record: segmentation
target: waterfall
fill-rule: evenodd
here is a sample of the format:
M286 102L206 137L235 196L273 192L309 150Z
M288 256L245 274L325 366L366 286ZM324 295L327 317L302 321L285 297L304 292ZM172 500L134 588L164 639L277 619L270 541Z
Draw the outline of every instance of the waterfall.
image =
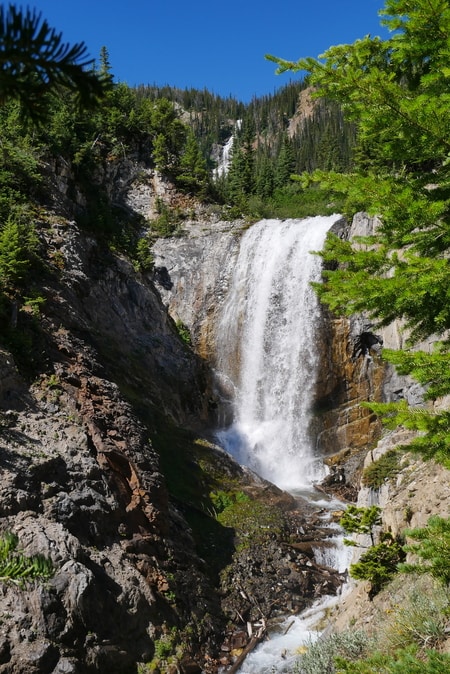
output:
M290 490L307 487L323 476L323 463L316 454L311 429L311 405L319 365L316 344L320 320L320 308L310 282L320 280L321 258L310 253L322 249L327 232L340 215L287 220L263 220L250 227L243 236L231 284L218 326L217 343L217 371L223 388L232 391L233 423L218 433L219 442L241 463L282 488Z
M232 150L233 148L235 137L235 133L233 133L222 148L221 156L219 160L218 165L214 172L214 178L217 179L222 177L228 173L229 167L231 163ZM238 130L239 131L242 125L242 120L236 120L234 131Z

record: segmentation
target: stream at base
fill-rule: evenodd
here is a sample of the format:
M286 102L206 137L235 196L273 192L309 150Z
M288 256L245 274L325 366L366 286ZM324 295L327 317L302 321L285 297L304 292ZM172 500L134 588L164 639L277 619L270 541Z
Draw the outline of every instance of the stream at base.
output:
M287 615L272 623L269 627L266 637L247 657L239 669L238 674L276 674L280 673L292 674L298 664L302 654L327 631L328 625L327 616L330 610L340 602L347 589L344 585L336 596L326 595L317 600L308 608L298 615ZM326 513L344 508L344 504L334 499L325 500L312 491L308 494L315 506L324 511L323 518L324 522L330 529L330 541L332 546L324 548L319 546L315 552L315 561L319 564L335 569L342 573L347 570L353 553L353 548L343 545L343 537L338 526L332 523ZM307 490L302 490L301 497L309 500Z

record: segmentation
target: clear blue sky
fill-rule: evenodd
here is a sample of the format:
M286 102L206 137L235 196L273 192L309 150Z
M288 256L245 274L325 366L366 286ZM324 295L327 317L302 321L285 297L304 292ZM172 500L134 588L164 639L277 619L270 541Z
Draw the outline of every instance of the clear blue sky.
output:
M28 0L20 5L35 8L69 43L85 41L90 56L97 59L102 45L108 48L114 79L133 85L142 84L170 85L181 88L204 88L223 96L231 95L246 103L254 96L270 94L293 78L293 74L275 75L275 65L264 58L266 52L292 61L305 56L317 57L330 45L349 43L368 34L386 37L388 32L380 26L379 10L384 6L383 0L294 0L290 1L262 0L193 0L189 2L178 0Z

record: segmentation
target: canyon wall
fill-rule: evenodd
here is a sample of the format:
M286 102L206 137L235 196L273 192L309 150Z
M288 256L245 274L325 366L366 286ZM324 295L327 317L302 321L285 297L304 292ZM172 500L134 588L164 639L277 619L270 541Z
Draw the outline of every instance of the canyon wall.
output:
M363 316L353 316L349 318L337 318L323 308L322 328L316 336L316 346L321 356L316 395L313 404L318 452L325 457L342 451L353 452L363 450L375 443L381 432L379 421L367 410L360 406L361 401L388 401L405 397L409 400L421 394L408 379L397 375L393 369L380 359L381 345L395 347L402 337L398 325L374 334L372 324ZM218 223L208 225L199 223L188 226L184 238L158 239L153 249L155 257L155 281L165 305L175 320L181 320L190 330L194 348L200 356L215 365L217 320L228 288L239 247L239 239L244 230L241 223ZM342 218L331 228L335 233L344 238L369 234L377 224L376 219L358 213L350 225ZM217 390L217 396L227 396L230 392Z

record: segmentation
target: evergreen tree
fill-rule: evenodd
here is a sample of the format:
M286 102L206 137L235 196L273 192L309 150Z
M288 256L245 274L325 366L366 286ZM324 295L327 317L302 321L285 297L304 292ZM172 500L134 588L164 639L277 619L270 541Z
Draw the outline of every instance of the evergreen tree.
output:
M93 61L87 58L86 46L82 42L72 45L63 42L62 35L54 29L34 11L17 9L13 4L6 8L0 5L0 100L4 101L13 98L21 102L23 115L42 125L48 118L48 101L45 94L56 93L62 88L72 92L77 102L84 107L93 107L98 101L99 97L103 96L109 83L87 68Z
M274 172L273 161L265 154L260 161L257 174L256 183L256 194L264 200L268 199L273 195L275 181L274 178Z
M448 86L450 74L450 16L448 0L387 0L381 13L383 23L392 31L388 40L367 36L350 45L338 45L327 50L322 61L307 58L294 63L268 57L278 63L280 70L307 70L310 83L317 88L317 94L339 102L349 120L356 124L358 152L351 175L316 170L311 179L346 196L346 211L350 215L359 210L379 215L382 223L374 236L365 241L364 247L330 236L322 256L326 262L325 283L317 288L321 298L335 311L347 314L364 311L380 326L401 318L409 332L409 347L431 334L442 336L434 354L417 351L384 352L402 373L412 374L428 387L427 398L432 399L450 393L450 344L447 336L450 325L450 268L448 261L450 241L450 97ZM410 410L404 405L372 406L391 421L421 431L409 447L433 456L450 466L450 415L447 411L437 412ZM303 176L304 185L312 176Z
M274 185L278 188L282 188L290 181L290 177L294 170L294 156L291 144L286 134L284 134L282 139L277 159L275 170Z
M206 188L208 180L208 174L205 160L202 155L194 134L192 130L187 131L186 143L179 162L179 172L177 176L177 181L191 190L198 191Z
M110 59L108 50L106 46L102 46L100 50L100 54L99 58L100 64L99 69L99 73L102 79L106 81L112 81L113 78L112 73Z

